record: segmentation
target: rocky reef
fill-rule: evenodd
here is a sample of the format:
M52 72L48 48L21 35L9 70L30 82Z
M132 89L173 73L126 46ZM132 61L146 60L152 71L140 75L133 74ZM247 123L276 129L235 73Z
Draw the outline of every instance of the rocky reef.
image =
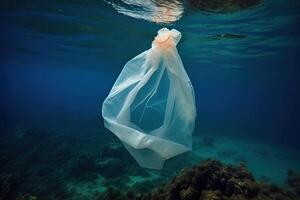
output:
M299 177L294 174L289 173L289 183L296 187L286 188L282 188L264 183L256 181L253 175L247 170L245 165L241 164L238 166L225 165L218 161L214 160L207 160L198 165L184 169L168 183L159 187L154 191L148 194L135 195L131 192L124 195L115 190L109 190L104 198L105 200L120 199L160 200L296 200L300 198L297 189L299 185Z
M288 171L288 176L287 181L288 185L298 194L296 195L300 195L300 174L295 172L291 170Z
M49 131L33 129L24 129L13 131L1 136L0 145L0 200L69 200L100 200L104 199L110 200L198 200L299 200L300 188L300 176L297 172L289 170L285 188L280 188L263 182L267 177L257 181L244 164L237 166L225 165L215 160L205 160L197 154L191 152L183 154L169 160L162 170L150 170L142 168L137 164L118 140L107 133L74 134L70 133L58 133ZM233 160L239 156L231 149L224 149L216 152L218 157L229 158ZM199 146L210 150L216 146L216 141L212 138L207 137L200 140ZM244 160L239 158L237 163Z
M128 191L133 187L137 193L145 193L150 191L149 188L153 188L160 182L173 176L185 165L192 161L188 155L184 155L184 157L178 157L182 163L175 160L169 162L167 167L161 171L148 170L140 167L128 153L121 143L109 133L86 133L82 134L60 133L36 129L18 129L7 133L1 136L0 145L0 200L32 199L36 198L46 200L50 199L63 200L69 199L76 200L87 200L102 199L103 193L110 191L117 187L119 191Z

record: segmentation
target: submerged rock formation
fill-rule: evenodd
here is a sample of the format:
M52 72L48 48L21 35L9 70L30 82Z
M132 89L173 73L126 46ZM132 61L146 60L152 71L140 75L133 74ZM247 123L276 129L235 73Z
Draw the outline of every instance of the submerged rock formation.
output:
M287 181L289 186L299 195L300 195L300 174L295 172L291 170L288 171L288 176Z
M189 169L185 169L168 184L160 190L151 195L149 199L174 199L191 200L195 199L208 200L232 200L253 199L257 200L262 199L266 200L269 199L296 199L292 194L279 188L277 188L262 184L256 181L251 173L247 171L246 167L242 164L237 167L224 165L217 161L212 160L208 160L199 166L195 166Z
M257 182L254 177L246 168L243 164L239 166L223 165L221 162L213 160L206 160L200 165L195 166L183 170L168 183L160 187L153 192L146 195L138 195L134 196L131 192L130 195L123 195L115 191L109 191L105 198L106 200L111 199L130 199L153 200L276 200L295 200L300 198L297 193L292 191L263 183Z
M57 133L41 130L28 129L19 131L15 135L9 132L0 143L0 200L32 200L36 199L51 200L104 200L138 200L224 200L300 200L300 174L293 171L288 171L287 188L281 188L257 181L244 165L236 166L228 166L214 160L207 160L198 165L192 166L196 161L202 158L189 153L170 160L161 171L144 170L131 157L120 143L114 138L96 133L89 135L85 133L81 134ZM219 152L222 157L236 157L234 152L229 148ZM201 144L207 148L214 147L214 140L206 137ZM259 152L264 159L267 153ZM264 182L268 178L261 177ZM190 166L180 171L185 166ZM164 183L170 178L170 182Z

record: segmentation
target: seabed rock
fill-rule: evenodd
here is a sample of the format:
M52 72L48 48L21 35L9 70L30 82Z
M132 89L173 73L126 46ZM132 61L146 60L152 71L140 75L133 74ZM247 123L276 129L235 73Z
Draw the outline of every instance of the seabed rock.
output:
M300 174L295 172L291 170L288 171L288 176L287 180L288 184L294 191L295 193L296 191L297 195L300 195Z
M130 198L125 195L121 195L118 191L116 199L129 199L152 200L295 200L299 199L297 192L293 192L284 188L281 188L256 181L254 177L246 168L244 164L237 166L225 165L218 161L209 159L198 165L184 169L168 183L157 188L155 191L148 194L140 194L130 195ZM106 197L106 199L114 199L112 191Z
M77 200L98 200L102 199L125 200L212 200L299 200L300 190L300 177L298 173L292 171L288 171L287 188L281 188L257 181L243 164L236 166L226 165L214 160L206 160L195 166L195 160L201 160L201 156L196 158L191 152L168 161L164 169L160 171L145 170L136 163L117 140L110 138L105 139L91 135L92 139L87 138L82 142L83 137L76 136L69 134L51 133L41 130L29 129L19 133L17 138L11 135L0 143L0 159L1 163L0 172L0 200L54 200L64 200L68 199ZM229 151L222 156L236 157L235 153ZM213 146L213 141L206 139L207 146ZM175 177L166 183L166 178ZM178 172L185 166L190 166ZM263 153L264 157L269 154Z

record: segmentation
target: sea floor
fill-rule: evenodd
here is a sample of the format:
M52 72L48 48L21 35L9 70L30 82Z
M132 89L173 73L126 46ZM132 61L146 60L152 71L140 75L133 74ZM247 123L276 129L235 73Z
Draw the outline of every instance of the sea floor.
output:
M250 172L254 175L256 179L269 182L273 184L280 185L284 185L285 183L288 170L300 171L300 157L299 153L295 150L290 150L280 147L268 144L265 144L253 141L246 140L234 138L222 137L202 136L194 139L194 154L195 154L204 158L210 158L214 159L219 160L224 163L237 165L241 162L245 163Z
M141 168L129 154L119 141L111 134L91 133L80 134L62 133L31 129L19 129L2 136L0 144L0 188L0 199L23 199L31 196L46 199L72 199L85 200L101 199L109 187L124 191L137 191L141 193L148 193L159 185L168 181L185 167L197 164L208 158L215 159L227 164L238 165L243 162L257 180L283 186L286 182L288 170L300 172L300 158L296 151L291 151L273 146L247 140L209 135L194 136L193 152L189 152L168 160L162 170L152 170Z

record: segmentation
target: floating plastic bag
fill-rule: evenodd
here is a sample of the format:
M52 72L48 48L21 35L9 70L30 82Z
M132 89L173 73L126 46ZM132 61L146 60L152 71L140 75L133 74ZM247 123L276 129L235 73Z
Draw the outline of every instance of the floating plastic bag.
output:
M105 127L111 131L121 140L125 147L140 165L145 168L162 169L165 160L192 149L192 136L196 115L195 101L193 88L184 68L176 47L181 37L181 33L174 29L170 30L164 28L159 30L157 35L152 43L152 48L138 55L127 63L113 86L108 96L103 103L102 111Z

